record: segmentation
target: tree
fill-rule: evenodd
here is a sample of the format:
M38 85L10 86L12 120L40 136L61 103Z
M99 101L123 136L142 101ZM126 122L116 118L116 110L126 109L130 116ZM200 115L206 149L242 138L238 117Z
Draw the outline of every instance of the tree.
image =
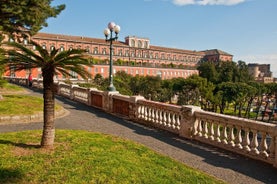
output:
M60 52L58 49L54 49L49 52L41 46L32 40L30 43L36 47L35 51L15 42L7 43L10 46L14 48L14 50L8 50L7 53L11 59L5 59L1 62L13 66L17 70L37 68L41 68L42 72L43 80L43 92L44 106L43 110L44 116L44 121L43 132L41 142L41 147L50 148L54 145L55 132L54 117L54 102L55 104L54 95L54 75L59 73L67 76L71 76L70 71L72 71L80 75L81 77L86 78L90 76L83 66L90 66L90 62L84 57L85 50L74 49Z
M56 17L61 11L65 9L65 5L64 4L52 7L50 3L54 0L42 0L38 1L32 0L0 0L0 31L7 33L19 33L28 34L32 35L39 31L43 26L47 26L47 21L46 23L47 18L52 17Z
M218 79L218 75L219 75L217 71L216 70L215 64L210 62L204 62L199 65L201 66L198 66L199 76L205 78L210 82L215 83L217 83Z

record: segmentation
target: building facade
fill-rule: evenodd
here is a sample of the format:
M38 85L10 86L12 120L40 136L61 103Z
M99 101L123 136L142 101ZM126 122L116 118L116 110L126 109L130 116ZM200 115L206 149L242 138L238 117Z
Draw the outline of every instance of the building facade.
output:
M248 66L248 70L249 74L253 76L255 80L255 81L263 83L270 83L275 82L270 69L270 64L261 64L253 63L249 63Z
M232 61L232 55L216 49L203 51L195 51L164 47L151 45L149 38L141 38L134 36L127 36L124 41L117 41L113 42L113 72L114 74L119 71L123 71L134 76L137 75L148 76L159 76L163 79L169 79L179 77L186 78L194 74L198 74L197 66L200 62L205 60L210 61L216 61L220 60L227 61ZM50 50L56 47L62 51L72 49L84 49L91 58L93 66L87 69L93 77L97 74L101 74L104 78L108 77L109 71L109 55L110 57L109 42L105 42L105 39L92 38L80 36L73 36L57 34L39 33L30 38L40 44L46 49ZM6 75L21 77L27 77L31 72L34 78L41 78L41 71L39 68L35 70L29 71L13 72L11 67L11 70ZM24 39L22 43L28 46L28 40ZM62 79L64 76L56 76L57 79Z

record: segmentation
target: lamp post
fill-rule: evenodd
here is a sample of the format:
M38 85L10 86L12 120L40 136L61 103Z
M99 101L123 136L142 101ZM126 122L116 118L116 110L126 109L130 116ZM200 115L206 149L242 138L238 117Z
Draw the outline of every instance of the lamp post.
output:
M104 31L104 34L107 42L110 42L110 58L109 75L109 83L108 91L116 91L116 89L113 84L113 63L112 59L113 55L113 41L117 40L118 38L118 34L120 31L120 26L115 24L114 22L110 22L108 25L108 29L107 27ZM113 37L113 32L115 33L115 37Z

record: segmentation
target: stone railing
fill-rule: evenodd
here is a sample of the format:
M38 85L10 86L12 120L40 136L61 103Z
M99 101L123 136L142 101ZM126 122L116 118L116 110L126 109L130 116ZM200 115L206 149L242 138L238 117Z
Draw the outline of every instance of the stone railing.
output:
M86 105L96 107L105 111L142 124L171 132L182 137L201 142L245 156L250 158L255 159L271 164L277 168L277 140L277 125L268 123L230 116L204 111L200 107L192 106L178 106L146 100L141 96L126 96L122 95L117 92L106 92L95 89L88 89L73 85L66 84L62 82L56 82L56 94L86 104ZM27 84L26 79L10 78L6 78L11 82L23 85ZM42 88L42 81L34 80L33 87Z

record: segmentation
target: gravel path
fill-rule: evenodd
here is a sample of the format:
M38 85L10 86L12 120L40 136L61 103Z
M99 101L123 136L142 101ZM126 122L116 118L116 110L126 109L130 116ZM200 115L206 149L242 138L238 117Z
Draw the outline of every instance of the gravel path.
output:
M185 139L183 139L170 133L153 129L125 120L104 112L98 109L65 99L61 97L57 97L57 100L63 107L69 111L69 115L55 120L56 128L59 129L85 130L104 133L113 135L138 142L164 155L166 155L187 165L198 169L232 184L259 184L264 183L271 184L277 184L277 169L272 167L273 166L261 162L246 158L209 146L207 146L198 142ZM0 133L27 130L43 129L41 121L36 123L3 125L0 125ZM32 95L42 95L37 92L30 91Z

